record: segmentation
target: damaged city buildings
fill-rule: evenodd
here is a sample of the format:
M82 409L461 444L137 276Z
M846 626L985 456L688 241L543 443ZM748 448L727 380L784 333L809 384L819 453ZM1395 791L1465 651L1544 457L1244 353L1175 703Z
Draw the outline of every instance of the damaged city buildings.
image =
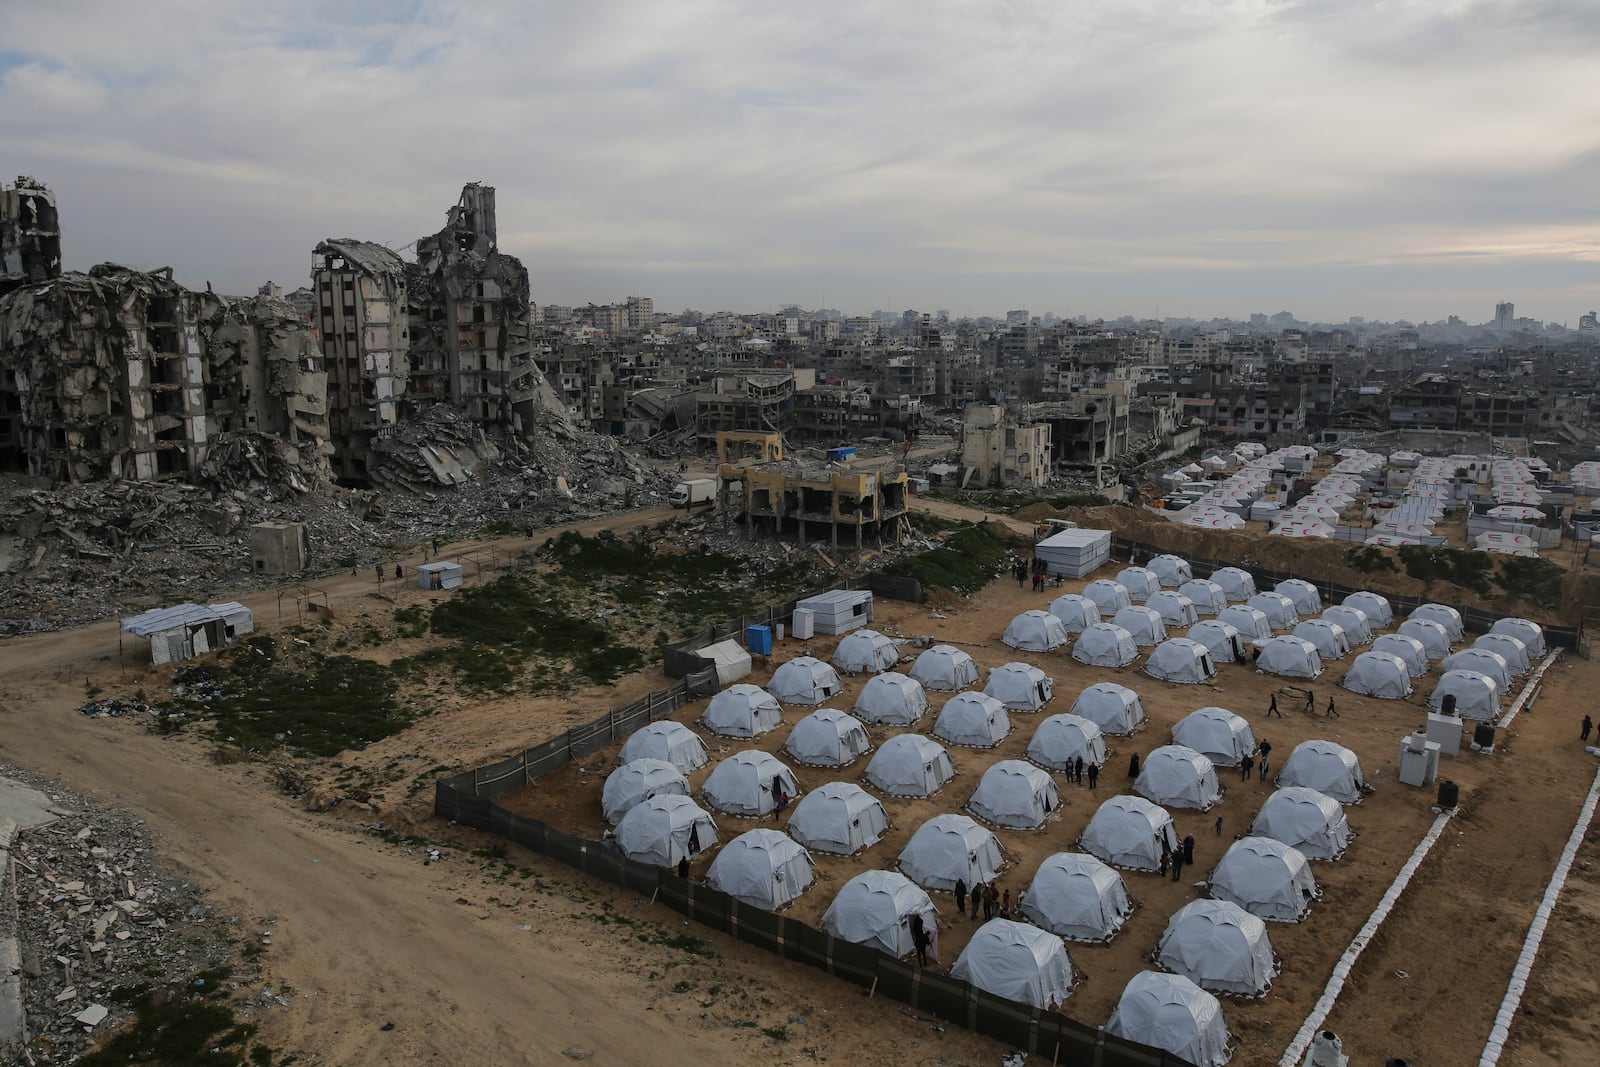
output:
M747 535L763 533L781 538L793 536L802 547L825 536L832 547L862 550L869 539L877 545L900 542L908 516L908 477L904 469L856 469L847 462L802 462L785 458L781 433L725 431L716 434L720 510L744 524Z

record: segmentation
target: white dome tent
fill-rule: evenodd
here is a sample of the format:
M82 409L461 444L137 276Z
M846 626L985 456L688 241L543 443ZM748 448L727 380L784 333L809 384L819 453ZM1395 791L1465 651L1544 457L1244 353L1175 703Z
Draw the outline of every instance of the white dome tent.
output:
M1249 598L1247 605L1265 614L1271 628L1275 630L1290 629L1297 623L1298 615L1294 603L1287 595L1275 592L1260 592Z
M1132 690L1116 683L1102 682L1087 686L1078 696L1070 709L1070 713L1090 720L1106 735L1129 735L1145 722L1146 716L1140 697Z
M1034 609L1015 616L1007 626L1001 638L1003 644L1023 651L1048 652L1069 644L1069 636L1063 622L1049 611Z
M1106 762L1107 752L1103 733L1093 721L1076 714L1055 714L1041 721L1030 740L1026 756L1035 763L1050 770L1064 772L1069 762L1082 758L1086 765L1100 766Z
M1248 721L1231 711L1215 706L1206 706L1188 714L1171 728L1173 739L1176 744L1204 755L1214 766L1237 767L1244 757L1253 753L1256 746L1256 739Z
M1318 589L1310 582L1297 578L1290 578L1277 583L1273 591L1288 597L1293 604L1295 611L1302 616L1313 616L1319 614L1323 607Z
M1166 639L1152 651L1145 666L1145 673L1157 679L1183 684L1196 684L1208 682L1216 676L1216 670L1208 648L1197 642L1184 637Z
M1078 594L1063 594L1052 601L1049 607L1050 613L1060 620L1069 634L1075 634L1100 621L1101 616L1095 601Z
M890 637L874 630L860 629L846 635L840 640L832 658L832 663L838 670L852 675L865 672L874 674L892 669L897 663L899 658L898 646Z
M775 810L774 779L781 783L786 796L792 799L800 796L800 789L792 771L774 756L760 750L744 750L718 762L700 788L702 797L713 809L731 815L754 817L769 814Z
M997 762L986 770L966 807L972 814L992 824L1013 829L1037 829L1060 805L1060 797L1053 779L1045 771L1022 760L1011 759Z
M784 745L785 751L799 763L818 767L845 767L870 750L870 741L864 726L860 721L845 712L824 708L802 718L793 727Z
M1532 660L1524 643L1508 633L1491 633L1480 635L1473 643L1473 648L1486 650L1499 654L1506 662L1508 668L1513 675L1522 675L1532 668Z
M1546 655L1546 646L1542 627L1537 623L1521 618L1508 617L1497 620L1491 628L1490 632L1496 634L1507 634L1523 642L1531 659Z
M1156 575L1162 587L1174 590L1193 578L1191 565L1183 557L1171 554L1162 554L1154 557L1146 563L1147 568Z
M867 781L887 795L905 797L926 797L935 793L955 775L947 750L934 741L919 734L906 733L892 737L880 745L865 771Z
M1273 635L1270 621L1264 612L1246 605L1232 605L1217 614L1217 620L1235 628L1245 643L1256 644L1269 640Z
M936 891L953 891L956 882L961 879L970 887L994 878L1004 863L998 840L994 834L967 816L947 813L936 816L921 825L913 834L899 855L898 864L903 873L925 889Z
M1140 604L1119 610L1112 619L1112 624L1126 631L1138 646L1150 646L1155 645L1166 639L1166 630L1159 612Z
M1322 664L1316 648L1308 641L1300 637L1281 635L1270 639L1264 644L1256 665L1258 671L1286 677L1314 679L1322 673Z
M1253 576L1240 568L1228 567L1215 571L1210 577L1211 581L1221 586L1230 603L1246 602L1257 592Z
M1179 840L1170 815L1162 808L1140 796L1120 795L1101 803L1080 838L1079 844L1087 852L1116 867L1149 871L1158 870L1164 841L1169 852L1179 847Z
M1301 921L1318 893L1316 882L1305 856L1289 845L1270 837L1246 837L1232 843L1208 881L1213 898L1233 902L1263 920L1294 923Z
M1430 659L1441 660L1450 654L1451 642L1446 627L1434 620L1413 618L1402 622L1396 631L1399 635L1412 637L1421 643Z
M1156 611L1165 626L1170 627L1189 626L1198 622L1198 615L1194 603L1187 597L1175 591L1163 590L1151 596L1146 602L1146 608Z
M890 726L909 726L915 724L927 711L929 703L921 684L914 679L897 673L887 672L869 679L859 694L854 707L855 716L865 723Z
M1383 699L1404 699L1413 693L1410 670L1404 660L1389 652L1370 650L1359 654L1352 663L1341 684L1345 688L1356 693Z
M1275 790L1255 817L1250 830L1251 835L1271 837L1298 850L1310 860L1337 860L1347 848L1351 835L1343 810L1338 801L1313 789L1301 787L1283 787Z
M1348 655L1352 649L1342 627L1335 623L1319 618L1311 618L1297 623L1291 635L1311 642L1321 660L1336 660Z
M1225 1020L1218 999L1181 975L1144 970L1130 980L1104 1029L1107 1034L1164 1050L1197 1067L1223 1067L1231 1056Z
M1087 628L1080 634L1073 647L1072 656L1077 661L1093 666L1120 667L1131 663L1138 657L1138 647L1130 633L1122 627L1109 623L1098 623Z
M1186 977L1206 990L1247 996L1260 996L1266 992L1278 970L1264 922L1238 905L1224 900L1196 899L1178 910L1170 919L1157 947L1156 960L1160 965Z
M1396 656L1405 664L1408 674L1414 679L1430 672L1430 662L1427 650L1422 641L1412 636L1396 633L1381 635L1375 638L1371 651L1387 653Z
M800 656L781 665L775 670L767 686L768 691L783 704L819 705L840 692L841 684L837 673L832 666L811 656Z
M1134 787L1136 793L1157 804L1172 807L1207 810L1222 799L1213 763L1202 754L1182 745L1163 745L1152 751L1144 761Z
M1035 925L1062 938L1087 942L1107 942L1113 939L1133 910L1123 879L1119 873L1095 857L1081 853L1058 852L1044 859L1022 897L1020 911Z
M1455 696L1455 712L1464 719L1491 721L1499 715L1501 693L1494 679L1480 672L1462 669L1447 671L1442 675L1428 699L1428 705L1436 710L1442 709L1445 696Z
M725 845L710 865L705 879L710 886L748 905L770 911L782 907L798 897L816 879L812 861L804 848L785 834L775 829L761 828L746 832Z
M936 737L950 744L978 748L993 748L1011 732L1010 720L1004 707L997 699L978 693L959 693L947 701L939 713L931 732Z
M858 785L838 781L827 783L804 796L795 807L787 825L788 833L809 850L839 855L853 855L877 843L887 829L887 816L882 804Z
M1357 756L1352 750L1326 739L1311 739L1298 744L1283 765L1277 780L1280 786L1301 787L1315 790L1343 804L1360 803L1363 793L1364 779Z
M1012 662L992 669L983 691L985 695L997 700L1009 711L1028 713L1036 712L1053 697L1053 680L1041 669L1031 664L1020 662Z
M690 858L715 845L718 839L715 825L710 816L689 798L672 794L661 794L638 804L625 815L615 830L615 842L624 855L638 862L664 867L674 867L681 859Z
M911 917L920 916L925 926L936 922L936 909L926 892L900 873L870 869L852 878L841 887L822 919L823 928L832 935L846 941L877 948L899 959L915 951L911 930Z
M627 762L607 776L602 791L602 811L607 822L615 826L634 807L654 796L672 794L686 797L690 795L689 784L680 771L668 761L645 757Z
M1215 615L1226 607L1228 602L1226 593L1221 585L1209 579L1193 579L1183 583L1177 591L1190 600L1196 612L1201 615Z
M1235 626L1217 619L1208 619L1197 623L1188 630L1187 637L1206 647L1214 663L1226 663L1239 662L1248 643Z
M962 650L949 645L935 645L919 654L908 674L927 691L957 691L973 684L978 680L977 668L971 656Z
M721 736L741 738L753 738L774 729L782 723L782 712L777 700L761 687L744 683L737 683L713 696L700 720L707 729Z
M995 996L1045 1009L1054 1008L1068 998L1073 980L1073 968L1064 944L1059 937L1029 925L1005 919L994 919L981 926L951 968L950 976Z
M1361 609L1345 606L1333 606L1325 609L1319 617L1324 621L1337 625L1342 628L1347 642L1351 647L1370 644L1372 640L1372 633L1367 616Z
M709 760L708 748L703 740L684 724L670 720L662 720L643 727L632 733L619 752L619 760L624 763L641 758L661 759L670 763L682 773L687 774L705 765Z
M1159 578L1151 569L1140 566L1131 566L1119 572L1115 581L1127 591L1130 601L1141 604L1162 587Z
M1085 586L1082 595L1094 603L1102 617L1108 617L1125 607L1131 606L1132 602L1127 590L1116 582L1106 579L1096 579Z
M1445 630L1451 643L1461 640L1465 635L1465 627L1459 611L1454 607L1437 603L1426 603L1413 610L1408 616L1408 620L1425 620L1439 623Z
M1495 681L1498 688L1503 692L1509 690L1512 682L1513 674L1505 658L1490 650L1473 647L1452 653L1441 662L1441 671L1448 672L1454 670L1471 670L1487 675Z
M1393 612L1390 603L1386 597L1370 591L1359 591L1347 595L1342 602L1342 606L1358 609L1366 615L1370 625L1377 629L1388 628L1393 622Z

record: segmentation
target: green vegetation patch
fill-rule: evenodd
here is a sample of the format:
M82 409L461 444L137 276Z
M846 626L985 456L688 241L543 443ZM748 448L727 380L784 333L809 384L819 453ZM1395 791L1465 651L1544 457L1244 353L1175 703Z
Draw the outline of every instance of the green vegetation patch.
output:
M1523 599L1551 611L1559 610L1562 599L1562 581L1566 572L1564 568L1550 560L1528 557L1507 556L1501 561L1500 570L1495 579L1509 597Z
M1346 561L1351 567L1364 573L1383 572L1395 572L1400 570L1390 553L1375 545L1357 545L1347 550Z
M975 593L1002 571L1012 554L1010 541L996 524L969 524L946 538L940 546L899 560L884 569L886 574L915 578L925 589L938 586L963 596Z
M946 500L998 514L1012 514L1035 504L1044 503L1057 510L1073 507L1094 507L1110 505L1112 501L1102 494L1078 493L1051 496L1042 496L1014 490L995 490L981 491L936 489L924 494L933 498Z
M1493 595L1490 578L1494 568L1494 559L1487 552L1420 545L1404 545L1399 547L1398 554L1408 576L1428 584L1438 581L1451 582L1487 598Z
M125 987L112 995L134 1011L133 1021L98 1049L75 1061L81 1067L266 1067L290 1061L277 1059L272 1049L252 1042L258 1027L238 1021L232 1001L226 993L226 971L207 971L195 976L188 985L153 988L146 986Z

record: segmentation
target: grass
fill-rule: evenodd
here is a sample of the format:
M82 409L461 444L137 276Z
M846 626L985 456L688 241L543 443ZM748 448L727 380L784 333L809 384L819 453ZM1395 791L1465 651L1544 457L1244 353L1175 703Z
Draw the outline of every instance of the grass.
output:
M1398 554L1408 576L1430 585L1436 581L1451 582L1487 598L1493 595L1490 579L1495 560L1486 552L1419 545L1404 545L1399 547Z
M1364 573L1369 573L1385 571L1394 573L1400 569L1390 554L1377 546L1369 545L1358 545L1349 549L1346 554L1346 562L1355 569Z
M997 526L986 524L969 524L948 536L940 546L899 560L884 569L886 574L915 578L926 589L938 586L963 596L977 592L1003 569L1011 553L1010 542Z
M81 1067L219 1067L265 1067L290 1062L277 1059L273 1050L253 1042L256 1025L238 1021L231 999L226 994L227 970L214 970L197 973L184 984L153 989L146 985L125 987L114 992L111 997L133 1009L134 1020L96 1050L74 1061Z
M1018 490L990 490L984 491L935 489L924 495L938 499L942 499L999 514L1012 514L1034 504L1045 503L1057 510L1073 507L1095 507L1112 504L1111 499L1100 494L1080 493L1045 496Z
M1564 568L1550 560L1526 557L1507 556L1501 561L1500 570L1495 579L1509 597L1527 600L1549 611L1559 610L1562 598L1562 582L1565 572Z

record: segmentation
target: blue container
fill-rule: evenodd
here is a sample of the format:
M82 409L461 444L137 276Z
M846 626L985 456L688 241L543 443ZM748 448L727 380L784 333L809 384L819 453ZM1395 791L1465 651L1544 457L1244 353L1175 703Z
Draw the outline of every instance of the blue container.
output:
M767 624L748 627L746 637L748 650L752 653L764 655L770 655L773 647L773 636L771 628Z
M829 462L843 462L854 457L857 449L853 446L843 446L841 447L829 448L826 452L826 457Z

